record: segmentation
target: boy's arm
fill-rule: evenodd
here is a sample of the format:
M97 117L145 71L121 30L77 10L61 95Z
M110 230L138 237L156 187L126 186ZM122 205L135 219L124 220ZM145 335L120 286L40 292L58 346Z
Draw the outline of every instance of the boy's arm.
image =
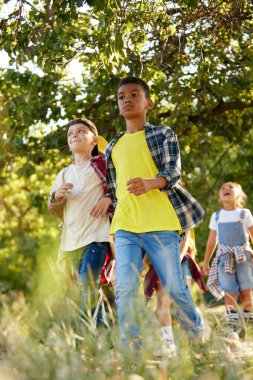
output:
M90 215L96 218L105 216L105 215L107 212L112 203L110 198L108 197L104 197L104 198L98 201L93 207L90 212Z
M131 193L135 195L140 195L150 190L155 189L167 190L171 188L179 181L181 174L181 165L180 152L176 135L170 128L164 127L162 131L162 141L157 147L157 153L153 157L157 167L159 168L159 172L155 178L136 178L130 179L127 183L127 190Z
M217 242L216 241L216 237L217 233L216 231L211 229L209 235L208 240L206 246L205 256L204 258L203 273L206 275L210 274L209 273L210 268L209 264L212 256L216 247Z
M109 191L106 180L106 162L105 158L101 156L96 156L91 162L91 163L95 171L101 180L103 184L103 189L105 198L98 202L98 204L93 207L91 211L91 215L95 217L102 216L104 216L106 212L111 216L112 216L114 210L112 204Z
M141 178L134 178L127 181L127 188L128 192L133 194L137 196L145 193L153 189L163 189L166 185L167 182L165 177L157 177L153 178L147 178L149 179Z
M107 212L111 217L113 214L114 209L113 207L108 188L105 175L106 175L106 161L102 158L100 158L104 160L101 162L105 165L99 173L96 168L94 169L98 172L97 173L102 181L103 184L104 198L97 203L92 209L91 211L91 215L95 217L104 216Z
M59 202L52 203L50 202L48 207L50 214L61 219L63 215L63 205Z
M52 192L50 195L48 203L48 209L51 215L61 218L62 218L63 214L64 203L65 205L66 201L56 201L55 198L55 192Z
M168 127L163 127L163 139L162 143L159 148L160 152L158 158L160 165L156 164L159 169L158 177L164 177L166 180L166 185L161 189L165 191L170 189L177 184L181 176L181 164L180 151L176 134Z
M48 200L48 207L50 214L57 217L62 218L64 206L67 200L66 200L65 196L73 187L73 185L69 183L63 183L64 177L64 169L58 173L58 174L53 185L53 187Z
M63 214L63 209L65 204L67 200L66 201L65 195L73 188L73 184L67 183L59 187L56 191L52 191L50 194L49 201L48 205L49 211L52 215L57 217L62 218Z

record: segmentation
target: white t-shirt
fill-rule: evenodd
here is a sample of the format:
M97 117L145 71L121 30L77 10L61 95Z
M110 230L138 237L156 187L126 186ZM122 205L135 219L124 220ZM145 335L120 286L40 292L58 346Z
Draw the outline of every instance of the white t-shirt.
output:
M249 236L247 231L249 227L253 226L253 218L251 213L249 209L245 209L227 210L221 209L219 213L219 217L217 222L216 217L216 211L212 214L209 226L210 229L217 231L218 223L222 223L235 222L242 221L242 225L245 233L247 246L249 246ZM242 210L244 210L244 216L242 220L241 215ZM218 233L217 235L217 244L218 242Z
M74 186L70 194L66 197L67 201L64 207L63 214L63 224L60 249L63 251L72 251L76 249L81 248L93 242L98 242L109 241L109 230L110 226L108 213L103 217L96 218L90 215L90 211L98 201L104 197L103 185L100 179L91 165L90 161L88 161L81 165L72 164L60 171L57 176L53 185L52 191L56 191L61 186L65 183L72 183Z

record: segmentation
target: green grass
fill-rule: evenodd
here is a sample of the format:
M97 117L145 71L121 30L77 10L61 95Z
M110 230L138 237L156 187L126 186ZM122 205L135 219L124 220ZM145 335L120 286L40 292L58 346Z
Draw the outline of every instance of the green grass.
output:
M248 328L248 334L245 343L229 338L229 331L222 325L221 316L211 309L204 312L213 328L212 338L207 345L199 344L190 345L183 331L174 323L175 336L178 347L177 357L171 359L164 357L160 361L154 360L153 352L160 346L159 330L155 316L153 312L144 312L141 318L143 337L143 347L138 353L131 348L123 352L118 339L117 328L111 328L115 346L109 350L108 333L104 330L97 331L98 335L87 332L79 316L78 308L73 300L73 291L70 298L65 292L65 297L59 297L59 291L40 301L40 303L28 303L22 293L11 295L7 298L2 295L2 301L0 327L0 380L50 380L129 379L133 380L144 379L203 379L207 380L224 379L251 379L253 370L252 329Z
M0 380L101 380L105 379L154 380L173 379L177 380L200 379L206 380L227 379L248 380L252 378L253 368L253 333L252 328L248 327L248 334L244 343L233 338L230 331L222 321L223 307L209 308L203 306L203 300L196 288L193 289L195 299L201 309L202 313L209 322L213 329L212 337L206 346L199 342L189 346L188 340L183 330L179 328L176 318L173 317L175 339L178 349L176 357L172 359L162 357L159 361L154 359L154 352L159 348L161 343L158 324L155 314L155 297L146 309L142 304L138 317L142 330L143 344L142 349L137 352L131 347L123 351L119 341L118 330L114 323L113 313L107 315L111 322L114 347L110 349L111 342L107 330L101 329L88 333L80 317L79 302L79 290L73 282L66 285L51 260L38 274L38 282L40 286L34 290L32 295L26 297L21 293L13 292L0 296Z

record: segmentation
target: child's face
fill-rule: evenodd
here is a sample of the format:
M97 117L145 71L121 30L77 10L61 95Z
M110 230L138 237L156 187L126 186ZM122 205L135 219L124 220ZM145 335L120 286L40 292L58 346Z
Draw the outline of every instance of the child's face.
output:
M235 203L236 201L236 200L240 194L240 189L234 184L230 182L226 182L228 183L224 183L220 189L219 194L219 199L221 203L227 202L226 203L230 202L231 203Z
M144 90L140 84L129 83L121 86L118 91L117 98L118 99L119 113L126 119L136 118L136 117L145 115L148 109L151 109L153 106L152 100L147 98Z
M70 126L67 133L68 144L71 151L75 153L91 153L93 149L97 142L97 138L94 134L88 127L83 124L76 124L71 126Z

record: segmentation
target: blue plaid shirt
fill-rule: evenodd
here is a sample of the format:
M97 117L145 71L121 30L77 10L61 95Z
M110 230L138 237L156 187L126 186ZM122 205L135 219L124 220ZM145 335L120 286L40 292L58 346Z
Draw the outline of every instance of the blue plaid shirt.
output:
M193 228L202 221L204 213L203 207L185 190L178 184L181 173L181 165L180 154L177 137L171 128L163 126L154 126L148 123L145 126L145 137L152 157L158 169L158 175L166 178L167 182L166 186L161 190L166 192L180 222L183 232L191 228ZM106 158L107 162L106 177L107 185L114 208L116 208L117 203L116 192L117 181L116 180L116 171L112 160L111 153L114 146L118 140L125 132L121 132L110 142L106 149Z

